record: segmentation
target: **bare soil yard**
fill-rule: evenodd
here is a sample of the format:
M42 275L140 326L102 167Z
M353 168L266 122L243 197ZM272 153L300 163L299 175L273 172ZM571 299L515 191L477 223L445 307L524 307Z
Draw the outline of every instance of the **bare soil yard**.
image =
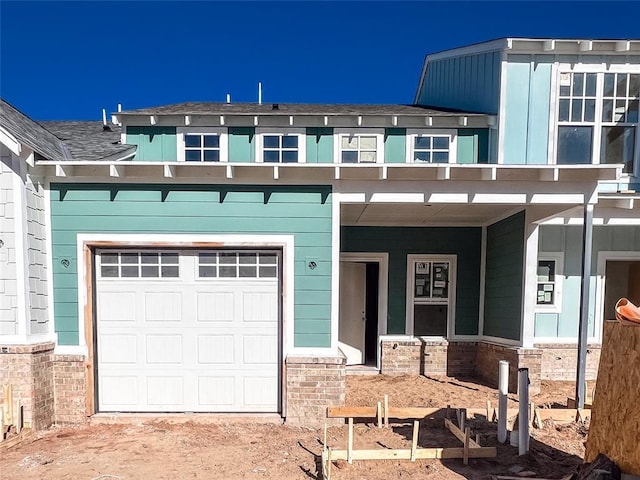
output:
M218 420L214 423L193 422L171 423L160 418L144 423L108 425L98 424L76 427L55 427L39 434L14 447L0 451L0 479L138 480L159 479L314 479L321 478L320 465L323 431L317 429ZM493 459L472 459L465 468L461 460L375 461L334 464L331 478L383 480L399 478L466 479L489 479L496 474L514 475L517 466L540 477L560 478L582 462L587 426L575 424L564 426L545 425L545 429L532 431L531 453L519 458L517 448L496 444L496 425L472 419L469 424L475 432L481 433L481 445L498 445L498 457ZM477 383L448 378L431 378L411 376L392 377L378 375L347 378L347 406L373 406L387 392L391 406L484 407L487 399L497 404L497 391ZM394 424L391 429L379 429L372 424L358 423L355 429L354 448L409 448L411 440L411 426ZM460 446L459 442L436 419L421 422L419 447ZM543 384L542 393L531 399L538 405L564 405L574 389L570 382L548 382ZM329 427L328 442L331 447L346 448L346 427Z

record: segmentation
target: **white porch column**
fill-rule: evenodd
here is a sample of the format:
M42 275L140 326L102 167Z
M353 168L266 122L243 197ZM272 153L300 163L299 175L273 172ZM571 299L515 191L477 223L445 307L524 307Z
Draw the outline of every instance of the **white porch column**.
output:
M538 224L531 222L531 216L528 209L525 218L525 234L523 268L523 297L521 319L521 345L525 348L532 348L534 341L535 311L537 296L537 280L538 246L539 228Z

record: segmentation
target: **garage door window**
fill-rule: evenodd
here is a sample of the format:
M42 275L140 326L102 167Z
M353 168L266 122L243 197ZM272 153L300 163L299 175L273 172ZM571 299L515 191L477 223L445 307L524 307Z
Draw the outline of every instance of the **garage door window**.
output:
M198 274L199 278L277 278L277 255L272 253L246 252L200 252L198 260Z
M116 253L102 253L100 256L100 273L102 278L177 278L179 275L179 261L177 253L169 252L120 252Z

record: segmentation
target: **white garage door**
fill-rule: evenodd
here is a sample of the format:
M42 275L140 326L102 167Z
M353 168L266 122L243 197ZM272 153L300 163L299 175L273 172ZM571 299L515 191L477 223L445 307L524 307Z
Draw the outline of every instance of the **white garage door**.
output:
M279 412L279 308L278 253L272 252L210 250L204 251L124 251L102 250L96 254L97 350L98 410L105 412Z

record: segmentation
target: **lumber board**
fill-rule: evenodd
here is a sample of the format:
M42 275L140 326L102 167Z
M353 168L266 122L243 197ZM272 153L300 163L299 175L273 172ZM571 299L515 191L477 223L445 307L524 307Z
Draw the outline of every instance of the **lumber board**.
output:
M575 398L571 397L567 397L567 407L570 408L576 408L576 403ZM591 409L592 407L592 399L587 398L584 404L584 408L587 409Z
M591 409L566 409L550 408L548 409L537 409L537 413L540 420L544 421L550 419L557 423L570 423L574 421L586 418L591 416Z
M327 418L376 418L377 416L376 407L341 407L327 407Z
M448 419L445 419L445 425L454 436L459 440L464 443L466 439L466 434L461 430L452 422ZM469 448L481 448L481 446L475 441L469 438Z
M420 419L432 416L442 411L442 408L413 407L389 407L388 418L401 419Z
M0 451L7 449L28 439L34 434L32 430L23 429L21 433L15 436L0 443Z
M605 322L602 347L596 388L591 411L591 420L586 447L585 462L592 462L601 452L618 465L623 472L634 475L640 475L640 449L638 445L638 434L640 427L640 326L626 325L616 322Z
M400 459L411 460L412 449L374 449L372 450L352 450L352 456L353 460L385 460ZM418 448L415 452L416 459L463 459L464 453L462 447L453 447L451 448ZM498 456L496 447L481 447L479 448L470 448L468 452L468 458L490 458ZM347 454L346 450L331 450L331 460L347 460Z

